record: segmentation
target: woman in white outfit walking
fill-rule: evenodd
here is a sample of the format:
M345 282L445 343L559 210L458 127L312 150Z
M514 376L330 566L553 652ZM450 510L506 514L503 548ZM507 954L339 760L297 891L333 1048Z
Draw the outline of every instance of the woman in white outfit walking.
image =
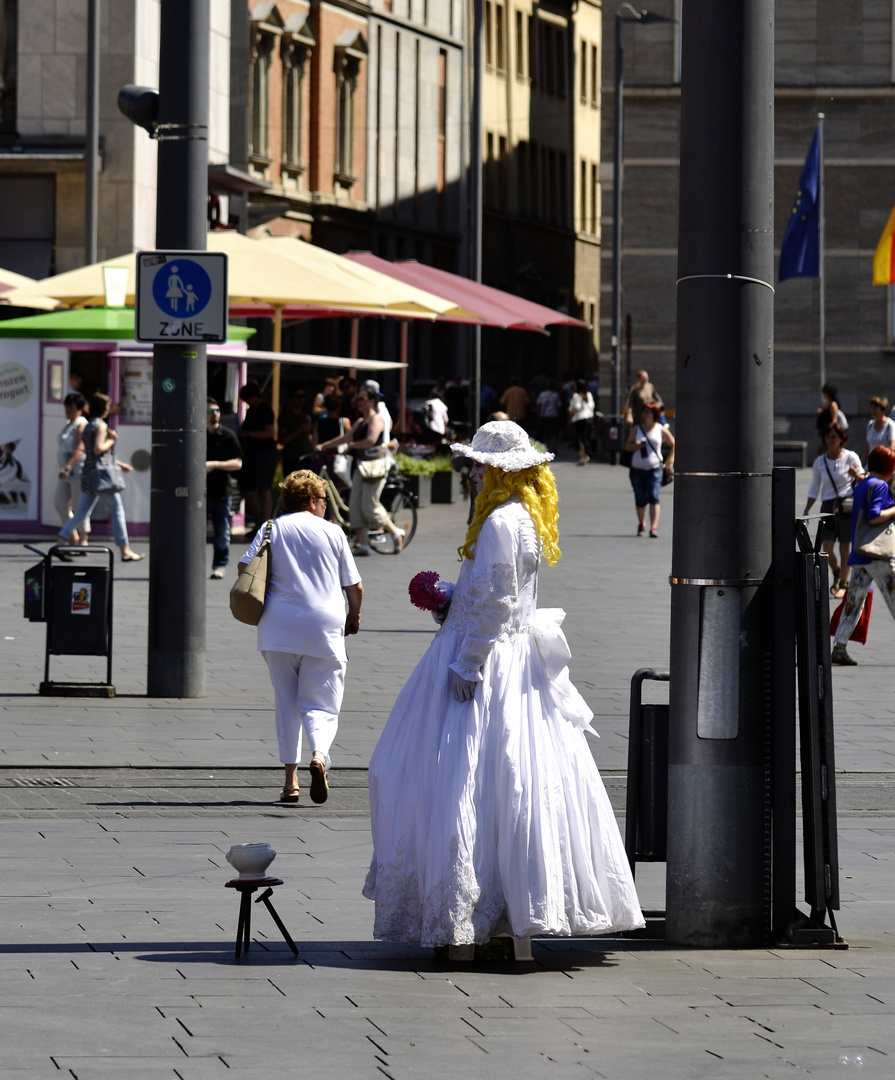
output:
M308 470L292 472L281 485L284 514L271 524L271 579L257 633L257 647L267 663L274 692L277 737L286 780L279 801L294 804L299 802L297 772L301 757L303 732L307 737L312 755L309 769L311 778L310 797L316 803L326 802L328 791L329 752L335 737L343 695L347 656L344 637L358 633L363 592L362 583L342 529L326 520L326 482ZM260 546L267 528L259 528L252 544L240 561L240 575Z

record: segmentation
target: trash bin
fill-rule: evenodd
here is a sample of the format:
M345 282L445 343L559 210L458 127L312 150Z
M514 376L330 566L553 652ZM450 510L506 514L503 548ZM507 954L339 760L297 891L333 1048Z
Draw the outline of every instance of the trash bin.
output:
M37 622L32 613L38 613L38 601L33 598L29 601L29 582L31 594L41 583L42 613L47 625L45 665L45 677L40 687L40 694L99 696L114 697L115 691L111 682L113 573L114 555L112 549L102 546L73 547L60 545L50 549L44 560L41 582L37 566L26 572L26 616ZM55 683L50 680L50 655L107 656L107 683ZM83 556L85 561L72 562L72 555ZM95 558L99 555L104 556L102 562Z
M599 426L602 456L607 457L614 462L624 449L627 436L627 429L623 416L605 415L602 419Z
M48 652L55 655L106 655L108 651L109 628L110 568L99 565L74 566L70 564L53 564L51 568L49 636Z
M627 782L625 848L633 874L636 861L666 861L667 851L668 741L669 706L665 704L643 704L641 700L643 681L669 681L669 672L643 668L634 673L631 686Z

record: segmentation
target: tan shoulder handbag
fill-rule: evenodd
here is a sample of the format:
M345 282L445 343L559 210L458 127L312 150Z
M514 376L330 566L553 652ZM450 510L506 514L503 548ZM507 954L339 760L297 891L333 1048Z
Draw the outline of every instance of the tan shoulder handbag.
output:
M271 561L270 536L273 523L272 519L266 523L264 536L257 552L234 583L230 591L230 608L233 615L238 621L251 625L258 625L262 614L271 576Z

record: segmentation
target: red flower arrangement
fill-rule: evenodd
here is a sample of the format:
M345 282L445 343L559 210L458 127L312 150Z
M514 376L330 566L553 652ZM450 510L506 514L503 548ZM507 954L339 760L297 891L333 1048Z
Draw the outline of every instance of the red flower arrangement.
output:
M421 571L415 575L409 584L408 590L411 602L416 607L426 611L434 611L446 603L451 598L445 588L447 584L439 585L439 573L432 571Z

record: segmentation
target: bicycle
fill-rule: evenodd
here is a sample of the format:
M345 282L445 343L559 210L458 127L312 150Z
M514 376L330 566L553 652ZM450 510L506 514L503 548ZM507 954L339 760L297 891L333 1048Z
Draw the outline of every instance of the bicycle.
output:
M395 526L404 531L404 550L411 542L417 529L417 495L406 488L405 478L393 471L389 475L379 499ZM340 526L350 539L353 534L349 519L349 509L326 464L312 456L299 463L303 467L309 468L323 479L327 488L327 506L326 519ZM370 528L369 533L369 544L372 551L382 555L392 553L391 535L384 529Z

